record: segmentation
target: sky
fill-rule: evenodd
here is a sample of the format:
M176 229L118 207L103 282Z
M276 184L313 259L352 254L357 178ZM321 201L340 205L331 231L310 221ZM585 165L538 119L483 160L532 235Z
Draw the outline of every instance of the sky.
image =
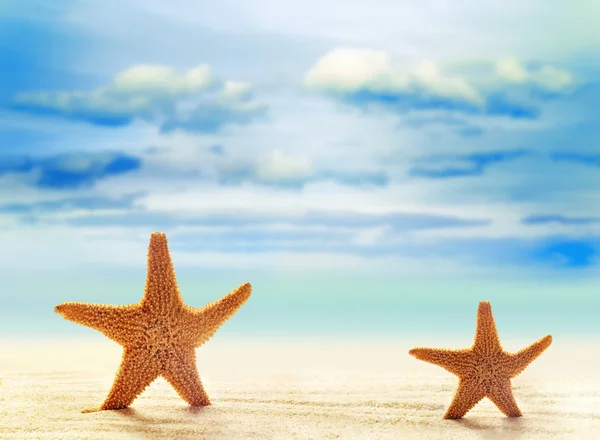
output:
M600 14L600 3L591 0L498 2L413 0L333 1L224 0L220 2L181 0L0 1L0 279L0 335L40 334L89 335L94 332L62 320L52 308L64 300L119 304L138 302L143 292L148 241L152 231L166 232L184 301L198 308L249 280L254 286L252 298L220 332L230 335L369 335L472 334L478 301L491 300L500 332L517 337L600 333L600 111L600 30L594 21Z

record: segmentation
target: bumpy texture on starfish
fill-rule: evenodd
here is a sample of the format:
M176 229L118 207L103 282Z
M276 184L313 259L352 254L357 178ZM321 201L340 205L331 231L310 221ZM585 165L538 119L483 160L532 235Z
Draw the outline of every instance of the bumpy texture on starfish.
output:
M459 385L453 400L444 417L448 419L462 418L472 407L486 396L506 415L512 417L518 417L522 415L513 396L510 379L518 375L552 343L552 337L548 335L526 348L514 354L507 353L501 347L489 302L480 302L477 317L477 325L476 334L473 346L469 349L459 350L452 350L425 348L415 348L409 351L411 355L421 360L440 366L459 377Z
M195 349L206 342L245 302L251 294L251 284L245 283L219 300L198 309L184 304L179 292L165 233L153 233L150 238L145 293L140 303L120 306L67 302L56 306L55 311L66 319L96 329L124 347L122 360L111 390L99 410L110 410L128 407L141 392L159 376L164 377L184 400L192 406L203 406L211 404L204 390L197 371Z

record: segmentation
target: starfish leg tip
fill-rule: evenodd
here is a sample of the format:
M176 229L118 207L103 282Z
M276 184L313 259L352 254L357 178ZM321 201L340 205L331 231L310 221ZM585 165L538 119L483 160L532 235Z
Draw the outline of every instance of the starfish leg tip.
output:
M190 407L195 408L203 407L207 406L211 406L213 404L209 401L201 401L203 402L199 402L191 404Z
M60 315L62 315L64 311L65 305L66 304L62 303L60 304L55 306L54 308L54 312Z
M491 303L488 301L480 301L479 304L479 309L482 310L482 309L487 310L491 309Z
M419 347L411 349L408 352L408 354L420 360L422 360L422 358L424 353L424 349L422 348L417 348Z
M238 287L234 292L245 301L249 298L252 292L252 287L250 282L246 282Z
M463 417L457 415L445 413L444 418L446 420L455 420L460 419Z

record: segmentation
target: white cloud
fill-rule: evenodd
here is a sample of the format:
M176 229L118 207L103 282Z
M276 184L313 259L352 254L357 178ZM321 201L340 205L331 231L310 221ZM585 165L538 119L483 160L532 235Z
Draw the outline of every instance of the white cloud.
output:
M71 119L82 120L101 125L117 126L128 125L137 119L160 126L163 130L181 129L193 132L214 132L228 124L245 124L265 113L266 107L253 99L249 84L230 81L224 82L216 78L209 65L199 65L182 74L170 67L158 65L136 65L118 73L110 84L91 91L31 92L19 93L14 97L17 108L32 112L48 112Z
M256 175L259 180L268 181L291 181L307 179L315 173L309 157L305 157L288 155L280 150L275 150L259 159L256 165Z
M368 87L375 91L382 91L387 89L404 90L408 89L408 79L392 68L388 54L382 51L340 48L332 51L320 58L305 76L305 84L309 89L349 93Z
M439 67L432 61L425 61L410 70L398 68L392 65L388 54L384 52L364 49L336 49L323 56L307 73L305 77L305 86L311 90L347 94L365 91L376 93L419 94L424 94L461 101L476 105L482 105L482 98L477 91L462 78L446 76L440 72Z
M545 90L553 92L560 92L574 85L575 81L572 75L568 72L546 64L538 69L529 69L513 57L507 57L496 61L495 70L499 78L509 83L522 84L531 84L540 87Z
M341 48L330 51L319 59L305 74L304 85L307 89L362 109L381 108L395 114L405 114L409 112L449 111L456 115L481 115L487 118L538 119L546 101L559 96L535 93L540 91L558 93L574 92L577 82L569 72L550 65L544 65L538 68L530 67L514 58L503 58L496 61L468 60L440 63L426 59L407 67L406 58L400 57L392 58L390 54L379 50Z
M412 76L415 82L421 85L423 89L435 96L460 100L479 105L483 104L483 99L479 93L463 78L444 76L440 71L438 66L432 61L424 61L415 68Z
M522 64L518 62L515 58L509 57L511 58L504 58L497 61L496 66L496 72L499 77L504 80L508 82L520 83L524 83L528 78L529 74Z
M126 96L138 93L145 95L151 95L155 94L160 95L169 94L175 96L197 93L205 90L217 84L212 69L207 65L200 65L190 70L183 75L179 75L174 69L166 66L146 65L138 65L129 68L117 74L111 87L115 94L121 93Z
M542 68L532 74L532 81L551 91L559 92L573 85L575 82L572 76L569 72L550 66L543 66Z
M228 81L224 85L222 91L221 89L220 95L225 99L234 100L247 99L251 97L251 92L250 85L244 82Z

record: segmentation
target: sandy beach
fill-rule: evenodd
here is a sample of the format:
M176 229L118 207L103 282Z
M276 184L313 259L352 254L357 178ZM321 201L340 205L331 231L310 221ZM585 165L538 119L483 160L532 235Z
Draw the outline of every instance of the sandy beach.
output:
M457 379L440 368L412 359L406 351L416 345L464 349L472 341L412 341L388 339L341 340L293 339L214 339L198 350L198 368L213 405L194 409L187 406L163 379L156 380L128 409L82 414L82 410L100 405L107 394L120 360L121 348L109 340L92 337L88 340L5 340L0 342L0 439L371 439L597 439L600 431L600 379L597 374L600 357L600 341L564 340L556 339L552 346L520 376L513 380L514 394L525 417L514 419L505 418L488 399L481 402L461 421L443 421L442 417L456 390ZM515 351L532 341L502 341L506 350Z

